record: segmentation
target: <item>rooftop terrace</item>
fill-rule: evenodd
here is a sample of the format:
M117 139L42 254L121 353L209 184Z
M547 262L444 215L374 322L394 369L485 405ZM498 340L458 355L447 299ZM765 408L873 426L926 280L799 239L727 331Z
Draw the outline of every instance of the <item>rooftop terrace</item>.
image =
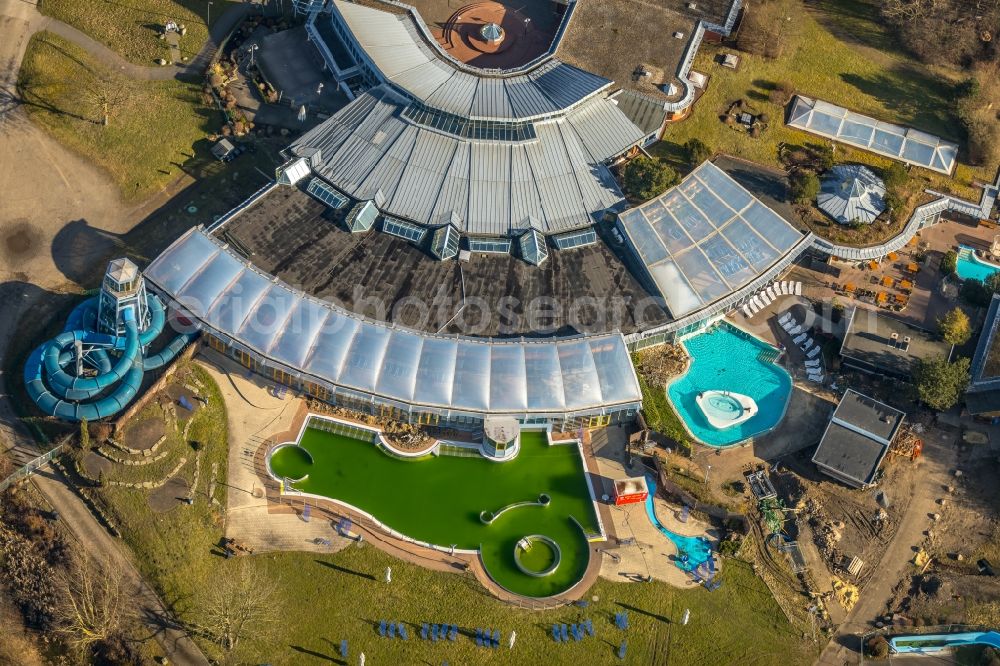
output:
M683 95L683 89L676 75L699 20L720 25L724 23L732 5L732 0L698 0L694 9L689 8L689 3L679 0L579 0L556 54L563 61L615 81L622 88L637 90L662 101L678 101ZM668 95L663 88L673 83L678 89L675 95ZM641 68L650 72L650 76L642 77L634 75Z
M352 235L342 224L343 211L334 212L297 188L279 186L224 226L217 235L251 260L257 267L314 296L375 319L391 321L426 332L443 332L482 336L506 336L582 332L593 333L620 330L625 334L667 323L666 312L630 273L620 257L605 243L564 251L550 248L549 261L537 268L514 256L474 254L469 262L441 261L403 240L377 231ZM462 310L463 288L468 305Z

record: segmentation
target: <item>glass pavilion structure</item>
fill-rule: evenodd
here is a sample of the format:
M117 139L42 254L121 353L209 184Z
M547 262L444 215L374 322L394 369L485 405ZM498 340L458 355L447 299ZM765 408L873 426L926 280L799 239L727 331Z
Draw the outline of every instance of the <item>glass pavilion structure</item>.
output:
M795 96L787 125L913 165L919 166L948 175L954 171L958 153L958 145L917 130L879 121L875 119L823 101L800 96Z
M789 265L811 242L811 234L805 235L757 199L712 162L704 162L680 183L655 199L619 215L618 224L628 245L632 248L648 281L663 297L672 316L679 320L690 316L694 324L711 316L705 307L722 302L724 312L735 308L743 298L749 298L761 282L771 279Z

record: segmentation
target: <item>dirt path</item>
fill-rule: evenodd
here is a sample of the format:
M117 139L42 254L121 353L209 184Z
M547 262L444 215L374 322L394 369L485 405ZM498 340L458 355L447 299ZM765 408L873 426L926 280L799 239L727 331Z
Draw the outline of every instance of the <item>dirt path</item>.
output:
M863 590L857 603L816 663L826 666L839 666L860 662L860 635L871 629L876 618L884 613L892 595L892 591L908 571L915 547L923 540L923 532L931 526L930 515L936 511L936 501L951 478L950 474L956 463L954 435L932 431L924 440L923 457L919 460L911 500L898 528L881 561L865 564L880 571Z
M16 464L26 462L40 453L30 433L16 414L8 398L7 384L21 379L2 375L9 344L17 335L17 326L23 315L60 292L77 289L59 267L67 262L95 262L113 249L117 236L129 230L172 195L169 191L137 206L124 205L114 185L100 169L65 148L31 123L20 108L16 85L20 64L32 34L47 28L83 46L102 62L143 80L163 80L198 70L213 55L216 43L249 10L241 6L225 14L213 28L212 39L192 62L184 67L143 68L128 63L102 45L70 27L41 15L32 0L0 0L0 193L0 332L0 443ZM123 571L140 616L150 633L161 645L172 664L208 664L207 660L142 577L122 544L108 534L70 487L55 472L48 471L35 476L33 481L76 539L97 558ZM107 241L82 250L74 243L58 243L60 231L82 222Z
M61 21L42 15L33 0L0 0L0 19L13 18L26 22L30 30L23 38L24 46L35 32L46 30L54 33L82 47L92 56L106 66L139 80L166 80L188 76L199 77L214 55L218 47L240 21L252 12L253 5L245 3L232 6L224 12L210 28L209 38L196 56L187 62L178 62L163 66L144 66L130 63L116 52L76 28ZM0 35L5 33L0 26Z

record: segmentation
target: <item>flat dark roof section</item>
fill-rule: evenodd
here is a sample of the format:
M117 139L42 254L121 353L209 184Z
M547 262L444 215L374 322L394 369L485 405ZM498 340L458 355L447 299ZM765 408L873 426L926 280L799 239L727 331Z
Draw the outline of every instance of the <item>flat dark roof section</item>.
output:
M915 369L918 359L939 356L950 357L952 346L938 338L929 331L913 326L882 313L856 307L851 316L850 326L841 349L841 354L848 365L853 360L873 371L905 377L909 377ZM906 337L910 338L908 345L903 342ZM895 332L896 338L891 337Z
M903 412L849 389L843 397L834 414L833 418L837 420L854 426L886 441L890 441L904 418Z
M858 487L870 484L887 450L888 446L838 424L831 422L813 458L813 462L838 478Z
M726 22L733 0L697 0L692 8L685 1L643 0L579 0L556 53L557 58L585 70L615 81L622 88L635 90L660 101L678 101L684 94L676 74L700 19L720 25ZM662 89L673 83L679 88L677 95L669 96ZM638 78L635 74L640 67L645 67L652 75Z
M221 228L217 235L232 245L258 267L306 293L374 319L391 321L426 332L505 337L621 331L625 334L669 322L668 314L631 273L619 255L605 242L570 250L549 249L549 258L540 268L529 264L515 254L473 254L468 262L442 261L402 239L380 232L381 221L368 232L351 234L342 221L349 207L334 212L297 187L279 186ZM591 305L595 302L604 306L600 311Z
M824 472L854 487L860 488L869 485L873 482L878 469L905 417L904 413L881 402L849 389L842 398L835 411L812 460Z

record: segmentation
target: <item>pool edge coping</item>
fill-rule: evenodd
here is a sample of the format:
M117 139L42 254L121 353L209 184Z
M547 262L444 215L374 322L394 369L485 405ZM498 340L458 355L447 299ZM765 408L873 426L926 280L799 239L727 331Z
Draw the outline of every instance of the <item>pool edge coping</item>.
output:
M696 332L676 342L683 348L688 359L683 372L673 378L664 386L663 390L668 401L675 412L685 431L698 444L719 450L746 446L756 438L773 432L784 421L795 385L794 377L782 366L775 362L779 358L787 352L747 330L723 316ZM784 402L781 413L775 425L748 437L728 444L712 444L704 441L693 433L672 399L669 392L670 387L685 376L689 371L694 359L684 344L685 339L706 333L712 326L716 326L723 323L736 329L778 352L779 356L769 363L776 367L788 377L790 390Z
M506 593L518 597L535 601L552 601L573 591L586 577L586 573L566 589L554 595L534 597L513 591L500 584L489 572L483 560L481 544L478 549L463 549L440 546L415 539L386 525L370 513L342 500L297 490L286 485L283 479L275 475L270 465L270 458L274 451L287 446L296 446L302 448L300 442L313 417L334 422L372 432L382 442L381 430L376 427L307 410L294 440L276 442L264 452L266 472L279 484L279 496L306 498L319 502L329 502L365 517L390 536L415 545L448 554L458 554L476 556L487 579ZM551 425L547 426L522 428L521 431L545 432L547 446L575 444L578 452L584 478L600 537L597 541L607 541L607 535L600 514L581 438L557 441L551 439ZM587 531L571 513L569 517L579 529L586 545L587 559L586 571L592 562L591 541ZM488 455L482 457L493 462L505 462L491 459ZM373 440L372 445L378 446Z

